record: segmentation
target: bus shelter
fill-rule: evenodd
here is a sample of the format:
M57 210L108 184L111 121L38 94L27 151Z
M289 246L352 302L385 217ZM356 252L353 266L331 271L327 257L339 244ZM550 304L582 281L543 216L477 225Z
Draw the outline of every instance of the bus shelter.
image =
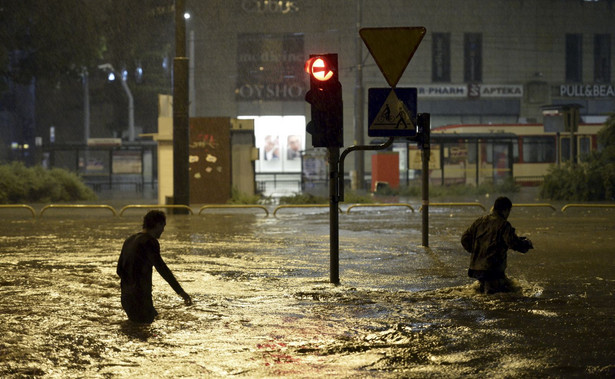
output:
M513 171L514 163L518 161L519 153L518 136L512 133L481 133L447 134L431 133L430 176L432 184L448 185L453 184L463 184L478 185L489 182L498 184L514 178ZM421 170L420 151L414 147L409 149L409 169Z

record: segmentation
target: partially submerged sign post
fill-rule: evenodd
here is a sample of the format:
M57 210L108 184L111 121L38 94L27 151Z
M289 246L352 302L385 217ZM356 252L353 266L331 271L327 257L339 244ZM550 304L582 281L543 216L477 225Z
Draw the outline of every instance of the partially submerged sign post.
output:
M370 90L370 99L374 99L375 103L370 105L370 109L375 109L370 120L370 131L368 135L372 136L371 129L373 124L374 135L390 137L388 141L380 145L357 145L349 147L343 151L337 162L330 159L330 165L336 165L337 170L332 169L330 174L331 182L337 184L335 189L330 191L331 197L331 205L330 214L337 211L333 206L344 200L344 160L349 153L355 151L380 150L385 149L392 145L395 136L409 137L418 142L423 150L423 182L427 183L429 148L429 114L416 115L416 88L407 88L403 89L395 88L413 55L416 51L426 32L425 27L403 27L399 28L362 28L359 33L391 88ZM337 215L330 220L330 282L339 284L339 228ZM423 184L423 246L428 246L427 232L428 192ZM336 153L330 150L330 156L337 156L338 148Z

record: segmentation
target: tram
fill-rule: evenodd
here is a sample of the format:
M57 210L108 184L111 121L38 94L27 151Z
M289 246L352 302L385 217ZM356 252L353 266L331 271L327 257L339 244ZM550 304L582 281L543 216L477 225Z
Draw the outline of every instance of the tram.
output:
M434 184L469 184L478 185L484 182L492 182L497 183L512 178L516 183L527 186L538 185L542 182L550 167L569 161L572 156L575 161L580 162L591 152L598 148L596 136L604 124L580 124L576 132L545 132L542 124L465 124L438 127L431 130L430 178ZM421 169L420 152L415 148L409 148L409 168L417 170Z

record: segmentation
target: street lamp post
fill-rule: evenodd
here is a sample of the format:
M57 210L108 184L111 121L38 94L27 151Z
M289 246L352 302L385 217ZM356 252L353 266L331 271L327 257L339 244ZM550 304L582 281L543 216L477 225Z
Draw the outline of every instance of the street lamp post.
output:
M174 204L179 205L190 205L189 150L189 60L186 56L186 45L185 0L175 0L175 54L173 72L173 189L174 187L173 196Z
M120 76L122 77L121 82L122 86L127 96L128 100L128 119L129 137L129 141L132 142L135 140L134 110L134 100L131 92L129 88L123 75ZM97 66L98 68L112 73L117 77L118 75L112 65L108 63Z

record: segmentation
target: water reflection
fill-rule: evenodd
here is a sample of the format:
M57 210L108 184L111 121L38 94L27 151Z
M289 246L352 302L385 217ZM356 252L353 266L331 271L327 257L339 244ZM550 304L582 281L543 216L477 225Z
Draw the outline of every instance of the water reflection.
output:
M123 239L140 228L141 215L72 218L52 213L41 219L8 221L0 225L0 334L0 374L4 377L38 376L57 377L161 376L184 377L241 375L251 377L284 376L318 377L327 376L478 376L608 376L613 374L615 333L613 329L615 278L612 248L615 237L615 215L609 211L569 214L515 210L510 220L521 233L529 235L537 249L525 255L509 254L509 275L515 283L515 292L489 296L477 293L477 285L466 276L468 258L459 244L459 235L480 212L447 210L431 217L431 248L420 247L420 215L402 210L391 212L378 210L340 216L340 286L329 285L328 216L324 213L287 214L278 218L244 215L170 216L160 243L164 258L195 302L187 308L155 272L154 277L154 300L160 315L152 325L138 325L127 321L119 302L119 281L114 271Z
M140 341L145 342L151 337L156 335L152 330L153 327L149 324L136 323L128 320L122 322L120 330L130 339L135 339Z

